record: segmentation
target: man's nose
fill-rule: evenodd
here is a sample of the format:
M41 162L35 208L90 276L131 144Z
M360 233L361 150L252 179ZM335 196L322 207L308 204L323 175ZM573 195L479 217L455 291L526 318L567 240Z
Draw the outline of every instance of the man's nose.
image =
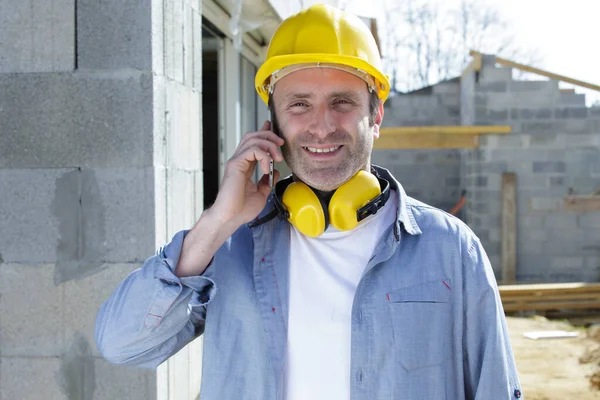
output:
M332 110L326 105L321 105L316 111L314 115L313 120L309 128L310 133L322 138L326 137L332 133L335 132L336 128L335 119Z

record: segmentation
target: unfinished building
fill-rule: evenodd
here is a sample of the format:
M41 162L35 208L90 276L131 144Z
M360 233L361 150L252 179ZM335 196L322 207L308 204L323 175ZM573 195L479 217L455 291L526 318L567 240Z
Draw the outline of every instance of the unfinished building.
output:
M497 278L501 283L518 282L594 282L600 280L600 127L600 107L586 107L585 96L570 89L559 89L560 80L597 90L599 87L472 51L474 61L461 77L407 94L397 95L387 102L381 136L374 146L373 162L390 169L401 182L408 193L420 200L449 211L460 197L462 191L466 191L466 205L458 214L480 238L489 256ZM550 80L525 81L513 79L512 67L544 75Z

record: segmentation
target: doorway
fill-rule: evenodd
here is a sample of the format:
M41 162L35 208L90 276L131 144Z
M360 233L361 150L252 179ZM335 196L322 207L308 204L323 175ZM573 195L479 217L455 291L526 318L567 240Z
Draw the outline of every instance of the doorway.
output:
M223 46L224 37L208 22L203 20L202 33L202 105L203 153L204 209L210 207L215 201L219 187L219 171L221 150L222 122L222 96L221 83L223 67Z

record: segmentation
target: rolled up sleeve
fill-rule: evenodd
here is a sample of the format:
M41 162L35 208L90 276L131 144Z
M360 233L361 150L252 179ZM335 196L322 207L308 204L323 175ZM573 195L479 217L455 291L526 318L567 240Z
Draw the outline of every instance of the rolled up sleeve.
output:
M207 306L216 294L216 286L211 277L212 265L200 276L178 278L174 273L187 230L177 233L169 244L159 250L156 255L148 259L141 268L131 273L115 290L108 300L101 306L96 320L95 337L98 348L103 357L111 362L150 368L156 367L196 337L203 333Z

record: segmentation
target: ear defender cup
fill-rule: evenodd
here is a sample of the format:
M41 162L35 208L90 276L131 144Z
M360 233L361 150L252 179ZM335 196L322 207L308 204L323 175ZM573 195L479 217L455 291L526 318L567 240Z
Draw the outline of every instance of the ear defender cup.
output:
M300 232L309 237L316 237L321 235L325 230L328 224L327 207L322 199L308 186L301 182L294 182L289 184L285 190L282 197L282 202L289 214L288 219Z
M379 181L376 176L363 170L361 170L348 181L338 188L333 195L329 203L329 217L331 225L342 231L353 230L358 224L357 213L359 209L366 205L381 194L381 186Z

